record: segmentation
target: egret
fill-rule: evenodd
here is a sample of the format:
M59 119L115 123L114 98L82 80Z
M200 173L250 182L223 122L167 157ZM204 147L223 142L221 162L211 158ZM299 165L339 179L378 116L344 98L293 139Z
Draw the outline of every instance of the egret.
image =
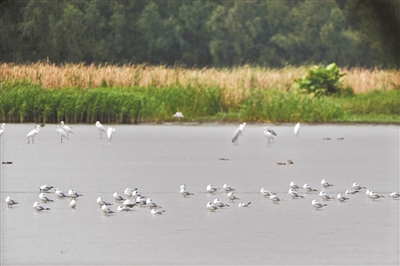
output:
M70 132L71 133L73 134L74 132L72 128L66 125L65 125L64 121L61 121L61 129L63 129L67 134L67 136Z
M5 123L3 123L0 130L0 137L1 137L5 130Z
M246 124L247 123L242 123L244 124L239 125L239 128L237 128L232 137L232 143L234 143L238 144L238 140L239 136L243 136L242 133Z
M327 204L323 204L314 199L312 202L312 206L317 210L325 206L327 206Z
M102 132L106 133L107 131L105 127L98 121L95 123L97 129L99 130L99 138L101 138L101 134Z
M115 128L109 127L108 126L107 133L108 140L111 144L112 140L112 135L115 131Z
M184 116L181 112L177 112L171 117L175 117L179 119L182 118L184 118Z
M14 204L18 204L20 203L16 202L9 197L11 196L7 196L7 199L6 197L5 201L8 205L8 207L12 207Z
M67 138L67 140L69 140L68 133L58 126L57 126L56 130L60 136L61 138L61 143L63 143L63 138Z
M299 136L300 122L299 122L295 125L294 130L294 134L295 136Z
M41 125L37 125L36 127L35 125L35 129L31 131L27 134L28 144L30 143L29 138L33 139L32 140L32 144L34 144L34 138L39 132Z
M272 142L270 141L276 138L275 137L278 135L275 132L267 127L264 127L264 133L265 135L268 139L268 143Z

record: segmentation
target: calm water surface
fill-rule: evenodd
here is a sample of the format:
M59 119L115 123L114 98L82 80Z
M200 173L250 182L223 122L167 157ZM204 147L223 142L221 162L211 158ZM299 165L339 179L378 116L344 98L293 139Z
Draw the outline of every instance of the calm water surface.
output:
M33 124L8 124L1 140L1 161L13 161L12 165L1 165L1 264L55 265L178 264L271 264L278 265L309 264L366 265L399 264L399 200L387 199L388 193L399 190L399 126L347 125L324 125L312 126L302 125L299 139L293 136L293 125L270 125L279 136L274 143L269 144L263 134L263 125L247 125L238 145L233 145L229 140L238 125L118 125L110 145L105 137L101 139L94 125L73 125L75 132L70 139L61 144L55 125L47 124L35 138L35 145L27 144L26 135L33 128ZM311 200L320 199L317 193L307 194L300 190L305 199L292 199L287 193L291 180L300 185L307 183L321 191L320 181L324 178L335 186L324 190L333 197L349 188L356 182L386 196L376 201L369 200L364 192L349 196L350 200L342 204L335 200L324 202L329 205L318 212L312 208ZM136 188L166 210L162 216L152 215L148 208L135 207L135 211L105 216L96 203L97 196L115 204L111 208L116 211L118 205L112 198L113 191L122 194L126 187ZM77 209L69 209L69 199L57 199L53 192L47 195L56 202L45 204L52 210L37 213L32 207L33 202L39 201L39 186L47 184L67 192L70 188L85 195L77 200ZM236 189L235 195L241 200L229 204L226 194L221 191L209 196L204 190L210 183L217 187L227 183ZM207 210L206 203L217 198L232 206L212 213ZM275 205L258 192L263 186L285 200ZM179 193L179 188L183 184L196 195L184 199ZM8 208L4 201L8 195L21 204ZM276 161L294 160L294 165L277 165ZM238 202L251 202L250 208L237 208Z

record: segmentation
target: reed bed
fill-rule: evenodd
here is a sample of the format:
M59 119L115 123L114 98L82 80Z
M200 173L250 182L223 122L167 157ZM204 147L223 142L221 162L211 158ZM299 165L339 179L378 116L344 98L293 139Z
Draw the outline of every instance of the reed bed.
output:
M186 69L178 66L174 67L141 65L125 65L121 66L109 65L100 65L68 64L57 66L48 62L39 62L31 64L20 65L4 63L0 65L0 80L5 81L26 81L40 85L44 88L55 88L76 87L84 89L100 87L157 87L157 88L174 86L189 87L219 87L227 93L226 98L234 97L237 101L248 96L251 89L257 88L268 89L275 89L286 91L292 87L294 79L304 77L308 67L294 67L290 66L279 69L245 66L226 69L207 68L199 69ZM343 87L352 87L355 93L363 93L375 90L391 90L400 88L400 70L389 70L353 68L340 70L348 74L343 79Z

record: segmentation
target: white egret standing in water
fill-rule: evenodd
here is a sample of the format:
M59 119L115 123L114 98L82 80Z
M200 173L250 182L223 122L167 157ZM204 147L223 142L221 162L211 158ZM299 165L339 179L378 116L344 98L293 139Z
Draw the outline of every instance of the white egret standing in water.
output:
M61 121L61 129L63 129L67 134L67 136L70 132L71 133L73 134L74 132L72 128L66 125L65 125L64 121Z
M294 130L294 134L295 136L299 136L300 122L299 122L295 125Z
M232 137L232 143L234 143L238 144L238 140L239 136L243 136L243 134L242 133L246 124L247 123L242 123L244 124L239 125L238 130L237 128Z
M27 134L28 144L30 143L29 138L33 139L32 140L32 144L34 144L34 137L39 133L40 127L42 127L41 125L37 125L36 127L35 125L35 129L31 131Z
M115 131L115 128L109 127L108 126L107 133L108 140L111 144L112 140L112 135Z
M3 123L0 130L0 137L1 137L5 130L5 123Z
M267 127L264 127L264 133L265 135L268 139L268 143L272 142L270 141L276 138L275 137L278 135L275 132Z
M181 112L177 112L171 117L175 117L179 119L184 118L184 116Z
M63 143L63 138L67 138L67 140L69 139L68 134L68 133L58 126L57 125L57 129L56 129L61 138L61 143Z
M97 121L95 125L96 125L96 127L99 131L99 138L101 138L101 134L102 132L106 133L107 131L105 127L98 121Z

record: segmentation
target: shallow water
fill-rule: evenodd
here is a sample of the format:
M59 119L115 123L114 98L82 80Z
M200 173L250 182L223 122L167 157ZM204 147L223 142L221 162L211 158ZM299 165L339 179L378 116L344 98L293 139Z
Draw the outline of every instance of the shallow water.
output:
M293 125L270 125L279 136L269 145L262 132L263 125L247 125L238 145L231 144L230 139L238 125L116 125L112 144L108 143L104 135L101 140L95 126L73 125L75 133L61 145L55 125L47 124L35 138L35 144L27 144L26 135L33 128L34 124L7 124L1 140L1 161L10 161L14 164L1 165L1 264L77 264L84 265L103 264L335 264L342 265L399 264L399 200L387 199L388 193L399 190L399 126L347 125L302 125L298 139L293 134ZM292 199L287 193L291 180L302 186L305 182L321 191L320 181L324 178L335 186L324 190L333 197L349 188L356 182L386 196L375 201L368 199L364 191L355 195L349 195L350 201L343 203L334 200L323 202L329 205L316 212L310 204L313 199L321 200L317 193L307 194L300 190L305 199ZM136 188L166 210L163 215L152 215L148 208L135 207L135 211L105 216L96 203L97 196L114 203L110 208L116 211L118 205L112 198L113 191L122 194L126 187ZM77 209L69 209L69 199L57 199L53 192L47 194L56 202L44 204L52 210L38 213L32 207L33 202L39 201L39 186L47 184L67 192L70 188L85 195L77 200ZM210 183L219 188L226 182L236 189L235 195L241 199L229 204L226 194L220 191L213 195L207 194L205 188ZM232 206L209 213L205 205L216 198ZM275 204L259 193L262 186L275 193L285 201ZM183 184L196 195L184 199L179 193L179 188ZM4 201L8 195L20 203L9 209ZM251 202L250 208L237 208L238 202ZM294 165L276 165L288 159L294 160Z

